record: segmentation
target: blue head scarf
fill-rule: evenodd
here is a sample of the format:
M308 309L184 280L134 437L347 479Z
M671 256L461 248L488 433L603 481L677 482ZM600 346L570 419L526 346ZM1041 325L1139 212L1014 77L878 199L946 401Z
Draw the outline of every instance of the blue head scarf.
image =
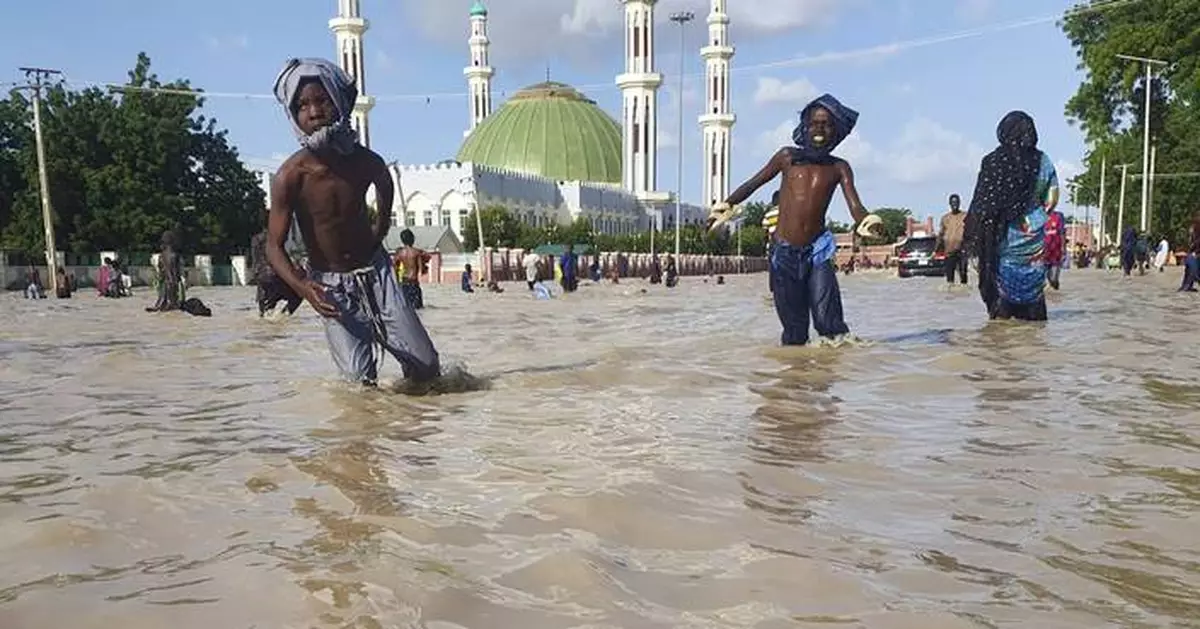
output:
M283 106L302 147L312 150L331 149L341 154L350 154L357 144L357 135L351 126L351 116L358 93L354 80L337 65L325 59L313 58L292 58L285 66L275 81L274 93L278 102ZM311 134L307 134L300 128L295 110L296 100L303 83L308 79L318 80L332 100L338 117L330 126L319 129Z
M827 93L809 103L800 113L800 123L793 131L792 138L796 145L793 151L793 163L831 163L836 159L830 154L853 130L859 116L858 112L845 106L833 96ZM833 126L832 137L827 138L825 143L819 147L812 147L809 124L810 115L817 108L825 109L831 115Z

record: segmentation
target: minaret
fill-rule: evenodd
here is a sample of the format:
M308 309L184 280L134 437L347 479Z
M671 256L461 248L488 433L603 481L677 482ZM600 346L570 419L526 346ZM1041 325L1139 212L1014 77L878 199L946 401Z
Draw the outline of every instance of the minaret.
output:
M368 116L375 103L374 99L366 94L365 81L365 69L363 57L363 36L369 27L369 22L361 17L360 0L338 0L338 16L329 21L329 27L335 35L338 58L342 69L355 79L358 95L352 115L352 125L358 134L360 143L369 148L370 142Z
M494 70L491 66L488 51L490 43L487 34L487 25L488 11L480 0L476 0L470 11L470 33L469 37L470 65L464 69L464 74L467 78L469 93L469 125L463 136L467 136L491 113L492 107L491 79L494 75Z
M703 139L703 202L709 206L725 200L729 196L730 174L730 148L731 130L737 118L731 111L729 78L730 72L730 62L736 51L729 41L728 25L730 20L726 10L727 0L711 0L711 9L707 19L709 30L708 42L700 50L706 66L706 103L704 112L699 118Z
M644 199L661 196L655 192L657 185L657 92L662 83L662 75L655 71L654 36L654 7L658 0L623 0L625 18L625 71L616 77L616 84L622 90L623 110L622 126L623 132L622 163L624 187Z

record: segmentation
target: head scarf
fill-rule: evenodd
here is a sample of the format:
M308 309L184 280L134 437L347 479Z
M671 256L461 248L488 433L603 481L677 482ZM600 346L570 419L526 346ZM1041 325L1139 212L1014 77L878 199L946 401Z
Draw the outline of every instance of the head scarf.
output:
M351 126L351 116L358 93L354 80L337 65L325 59L313 58L292 58L285 66L275 81L274 93L278 102L283 106L302 147L315 151L329 148L341 154L351 154L357 143L357 136ZM337 116L333 123L308 135L300 128L295 108L297 97L304 82L309 79L318 80L332 100Z
M1003 117L997 128L998 147L983 158L965 224L963 250L970 256L977 256L979 261L979 290L990 311L997 306L998 289L996 285L1000 246L1010 223L1028 212L1032 204L1043 155L1037 147L1038 137L1033 119L1023 111L1012 111Z
M793 150L793 163L832 163L836 158L830 154L853 130L859 116L858 112L845 106L833 96L827 93L809 103L800 113L800 122L793 131L792 138L796 146ZM826 142L820 147L811 146L810 125L810 116L817 107L824 109L832 116L832 137L826 138Z
M1121 245L1122 249L1132 249L1136 244L1138 237L1136 229L1132 226L1127 226L1121 236Z
M1008 225L1028 212L1032 204L1043 153L1037 148L1038 136L1033 119L1023 111L1012 111L1001 120L997 129L998 147L983 158L968 213L965 244L971 252L980 255L997 253L996 249Z

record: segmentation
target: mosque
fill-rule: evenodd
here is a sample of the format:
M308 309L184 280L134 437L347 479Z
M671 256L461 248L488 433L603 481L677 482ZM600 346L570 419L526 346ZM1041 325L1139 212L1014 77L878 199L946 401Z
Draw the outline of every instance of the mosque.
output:
M449 227L459 239L476 226L466 224L473 207L503 206L529 225L567 224L584 216L599 233L620 234L675 227L675 194L658 189L658 91L664 79L655 69L655 6L658 0L620 0L624 10L624 70L615 80L622 92L623 110L620 123L575 88L551 80L521 89L493 113L492 82L495 72L489 60L488 9L478 0L469 10L469 63L464 70L468 91L468 126L455 159L432 164L390 166L398 188L393 211L393 226ZM709 36L700 54L706 63L706 105L699 122L703 132L703 197L706 207L683 203L680 216L685 224L705 221L708 206L729 194L730 134L736 118L730 111L729 67L734 51L728 40L727 0L710 0ZM336 40L338 62L356 80L359 94L351 121L363 145L370 147L369 115L375 103L366 88L364 65L364 36L370 25L360 12L360 0L338 0L338 15L328 22Z

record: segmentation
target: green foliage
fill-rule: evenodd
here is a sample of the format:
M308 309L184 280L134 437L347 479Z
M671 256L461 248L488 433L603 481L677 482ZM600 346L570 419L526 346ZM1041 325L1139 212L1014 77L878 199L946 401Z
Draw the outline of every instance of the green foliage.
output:
M872 245L894 243L907 234L907 228L908 220L911 216L911 210L904 208L880 208L872 212L879 216L882 222L881 229L881 236L877 238L867 238L864 244Z
M1098 206L1101 162L1106 159L1109 169L1106 175L1105 224L1110 237L1115 236L1120 185L1120 164L1128 163L1130 175L1141 175L1144 98L1148 87L1151 95L1151 137L1157 148L1156 173L1191 172L1200 161L1200 0L1146 0L1099 11L1068 14L1059 24L1075 50L1086 76L1064 109L1069 120L1081 128L1091 149L1085 160L1086 171L1072 180L1068 198L1077 205ZM1165 178L1154 181L1150 231L1165 235L1173 244L1182 242L1200 190L1200 178ZM1140 179L1131 178L1127 184L1125 224L1136 224L1140 213ZM1168 66L1155 66L1155 79L1147 87L1143 63L1116 58L1117 54L1168 60ZM1104 4L1098 0L1088 0L1087 5Z
M486 245L490 247L531 249L544 244L589 244L602 251L618 251L647 253L651 251L651 235L649 231L627 234L604 234L593 231L589 220L581 217L569 225L553 225L536 227L525 224L505 208L498 206L489 206L482 210L481 215ZM702 225L683 225L680 231L681 251L685 253L725 255L737 254L737 242L730 231L724 230L710 232ZM756 256L765 254L766 232L760 226L747 226L740 231L743 255ZM468 227L462 239L466 251L476 251L478 241L474 211L468 217ZM656 233L654 250L661 252L674 251L674 229Z
M490 247L507 248L519 247L526 226L514 215L501 206L490 206L482 209L480 216L484 235L485 245ZM466 251L475 251L479 248L476 210L472 210L467 219L468 226L463 235L463 244Z
M264 195L254 174L244 167L217 122L198 113L203 100L191 95L153 93L142 90L68 90L60 84L45 91L41 109L46 162L58 249L77 252L156 250L163 230L176 229L185 251L225 254L246 249L253 233L261 229ZM32 253L43 251L44 242L31 102L16 91L0 104L0 248ZM150 71L150 58L140 53L126 87L191 89L186 81L163 84Z
M751 202L744 205L741 212L741 220L743 226L760 226L765 215L772 208L769 204L761 202Z

